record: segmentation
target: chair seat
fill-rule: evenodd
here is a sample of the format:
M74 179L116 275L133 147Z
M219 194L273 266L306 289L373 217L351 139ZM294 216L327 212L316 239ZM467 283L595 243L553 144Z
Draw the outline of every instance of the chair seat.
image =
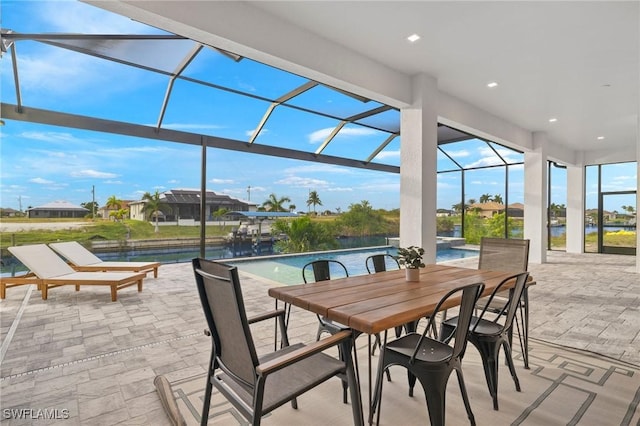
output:
M474 334L486 336L499 335L504 326L503 325L489 320L481 319L478 323L478 317L473 316L471 320L470 328L474 330ZM454 317L442 323L444 330L450 330L454 329L457 325L458 317Z
M427 364L431 363L436 364L444 362L452 356L453 348L446 344L426 337L423 341L416 357L417 360ZM386 348L391 351L404 355L410 359L420 338L420 334L412 333L401 337L387 344Z
M292 398L301 394L339 373L345 372L345 363L324 353L319 353L289 366L268 376L265 383L263 413L267 413L282 405ZM221 386L232 389L250 408L253 400L252 391L240 385L237 381L228 379L228 375L222 372L217 372L214 383L219 390ZM295 344L259 358L261 363L271 360L279 356L303 347L303 344Z

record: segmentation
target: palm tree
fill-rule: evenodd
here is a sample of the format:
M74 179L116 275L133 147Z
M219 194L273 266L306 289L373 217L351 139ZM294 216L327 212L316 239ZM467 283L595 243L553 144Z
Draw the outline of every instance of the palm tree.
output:
M501 195L497 194L493 196L493 201L499 204L503 204L503 199Z
M289 197L285 196L278 199L275 193L271 193L266 201L262 205L267 211L274 212L287 212L283 205L284 203L291 202L291 200Z
M128 215L129 211L130 210L126 209L120 208L120 209L109 212L109 216L114 218L117 221L122 220Z
M117 218L115 214L118 210L122 209L122 200L118 199L115 195L113 195L108 198L106 202L105 206L110 212L108 216Z
M171 208L160 198L160 193L156 190L154 194L151 194L148 192L145 193L142 198L145 202L143 210L145 214L149 214L155 218L155 225L154 232L157 233L159 232L158 219L160 212L170 212Z
M490 194L484 194L480 196L479 201L481 203L486 203L490 201L491 201L492 198Z
M121 208L122 208L122 200L118 199L114 194L107 199L105 206L109 209L117 210Z
M225 216L226 214L230 212L230 209L220 207L211 214L218 220L220 220L220 218ZM224 219L223 221L223 225L222 223L223 229L226 221Z
M313 209L315 215L316 212L316 205L318 205L322 206L322 203L316 190L309 192L309 196L307 202L307 206L313 205Z
M295 204L290 204L289 207L289 211L291 212L295 212L296 208L297 208Z

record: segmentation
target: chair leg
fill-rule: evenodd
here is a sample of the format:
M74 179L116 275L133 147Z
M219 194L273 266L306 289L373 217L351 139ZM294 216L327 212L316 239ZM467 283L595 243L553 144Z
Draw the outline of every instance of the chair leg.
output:
M432 374L427 377L418 377L419 382L420 381L424 391L427 403L427 407L431 426L445 426L445 405L446 387L449 375L450 374Z
M491 341L490 342L482 341L470 340L480 353L482 361L488 388L493 401L494 410L498 410L497 392L498 388L498 357L501 344L499 342Z
M343 403L346 404L348 403L348 382L346 377L344 377L340 380L342 380L343 396ZM346 361L347 357L346 359L347 354L344 353L345 350L342 345L338 347L339 355L339 359L343 361Z
M470 404L461 368L456 368L456 371L459 385L462 394L463 400L471 426L475 426L475 420Z
M321 324L319 324L316 336L316 341L319 341L322 333L323 332L323 328Z
M202 412L201 417L201 423L200 421L201 426L206 426L208 423L210 404L212 389L212 385L210 376L208 373L207 378L207 382L206 386Z
M519 382L513 361L510 346L509 348L508 344L504 341L503 346L505 353L505 357L512 377L517 391L521 393L521 390Z

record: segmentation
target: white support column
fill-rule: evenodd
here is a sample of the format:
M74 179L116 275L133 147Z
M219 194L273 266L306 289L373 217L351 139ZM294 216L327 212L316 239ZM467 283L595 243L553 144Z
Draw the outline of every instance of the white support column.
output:
M640 217L640 149L640 96L639 98L638 112L637 119L636 148L637 175L636 192L636 272L640 273L640 230L638 226L638 220Z
M547 239L547 161L548 141L545 132L533 132L533 150L525 152L524 161L525 179L524 205L525 203L524 220L524 238L530 240L529 262L534 263L546 263Z
M583 165L576 166L567 166L567 195L566 224L566 253L584 253L584 227L585 215L584 211L585 195L585 170Z
M435 263L437 243L436 235L437 145L437 102L438 96L437 81L429 76L422 74L412 78L413 104L401 110L401 136L400 211L400 247L406 247L412 245L423 247L425 251L425 263Z
M637 179L636 188L636 272L640 273L640 230L638 227L638 219L640 219L640 197L638 196L640 191L640 96L636 95L638 104L636 119L636 153L637 171L636 175ZM639 60L640 58L640 45L637 51ZM638 17L640 20L640 8L638 8ZM638 35L640 38L640 26L638 26ZM640 73L638 76L638 82L640 85Z

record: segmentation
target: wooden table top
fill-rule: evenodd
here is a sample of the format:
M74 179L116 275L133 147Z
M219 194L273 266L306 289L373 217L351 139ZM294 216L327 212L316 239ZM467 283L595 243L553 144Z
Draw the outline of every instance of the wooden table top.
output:
M489 296L498 284L507 277L512 276L514 272L480 270L436 264L432 264L420 269L420 282L406 282L404 270L396 270L292 286L277 287L269 289L268 294L277 299L328 318L367 334L374 334L431 315L441 297L454 288L468 284L483 282L485 286L482 296ZM445 309L457 306L460 301L454 299ZM530 276L529 284L533 283Z

